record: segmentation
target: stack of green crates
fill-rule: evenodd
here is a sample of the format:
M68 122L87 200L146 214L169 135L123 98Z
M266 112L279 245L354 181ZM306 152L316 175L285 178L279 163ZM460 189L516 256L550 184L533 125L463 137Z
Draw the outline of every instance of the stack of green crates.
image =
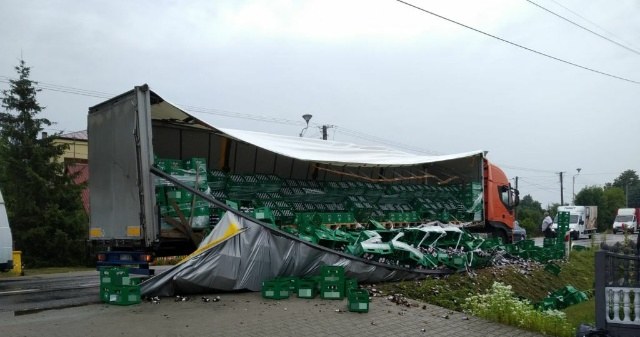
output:
M111 304L122 305L129 305L141 303L140 282L140 278L131 278L127 268L115 267L100 267L100 297L102 302Z
M186 218L188 219L193 229L204 229L210 227L210 214L211 212L209 203L198 197L194 197L193 193L183 188L180 188L162 179L158 179L155 186L156 194L156 202L160 210L161 217L168 216L179 220L179 214L173 206L174 202L178 207L179 211ZM210 174L207 173L206 163L206 159L194 157L183 161L172 159L155 159L155 164L158 168L191 187L196 188L200 191L205 191L209 188L208 181ZM173 229L172 225L162 220L161 225L162 229Z
M340 266L331 266L325 265L320 267L320 297L323 299L329 299L342 300L345 296L345 284L344 267Z

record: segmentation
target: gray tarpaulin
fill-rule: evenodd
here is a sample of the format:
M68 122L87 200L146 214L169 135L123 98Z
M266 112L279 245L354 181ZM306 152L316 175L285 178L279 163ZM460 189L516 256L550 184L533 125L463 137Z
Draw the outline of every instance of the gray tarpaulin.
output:
M318 275L320 266L325 265L343 266L347 277L357 278L358 282L375 283L383 281L395 281L421 278L429 275L446 273L440 270L411 270L362 259L307 242L267 225L255 222L247 218L237 216L231 212L227 212L211 234L205 238L197 251L172 268L144 282L141 286L142 296L172 296L178 294L192 294L219 291L247 290L259 291L263 281L280 276L295 276L300 277Z

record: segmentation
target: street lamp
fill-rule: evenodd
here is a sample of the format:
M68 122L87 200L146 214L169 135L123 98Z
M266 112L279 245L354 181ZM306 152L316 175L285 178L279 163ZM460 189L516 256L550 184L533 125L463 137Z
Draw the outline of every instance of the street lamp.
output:
M312 118L312 115L310 114L305 114L301 117L305 120L306 124L306 127L302 129L299 135L299 137L302 137L304 133L308 128L310 119Z
M572 193L573 197L572 202L574 206L575 204L575 178L580 174L581 168L577 168L577 174L574 174L573 177Z

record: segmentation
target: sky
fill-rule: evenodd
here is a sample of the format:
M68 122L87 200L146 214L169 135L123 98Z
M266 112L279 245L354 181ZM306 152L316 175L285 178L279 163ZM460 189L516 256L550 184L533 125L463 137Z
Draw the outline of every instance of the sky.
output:
M633 0L489 0L407 1L440 17L393 0L233 1L55 1L5 0L0 3L0 89L8 89L7 79L16 77L14 68L22 57L31 69L31 79L40 82L39 102L46 108L42 116L56 123L48 132L70 132L86 129L87 108L144 83L169 102L215 115L216 126L297 136L305 126L302 114L314 115L304 137L321 137L320 126L329 125L329 139L360 144L377 144L422 154L447 154L481 150L488 151L488 159L503 169L514 183L517 176L521 197L528 194L544 205L561 202L559 172L564 172L563 195L565 204L585 186L602 186L629 168L640 173L640 94L640 2ZM460 26L441 17L465 24Z

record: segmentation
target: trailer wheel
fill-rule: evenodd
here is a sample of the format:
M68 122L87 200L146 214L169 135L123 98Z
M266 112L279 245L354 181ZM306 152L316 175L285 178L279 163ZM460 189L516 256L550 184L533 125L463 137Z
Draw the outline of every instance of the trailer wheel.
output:
M578 231L574 231L572 234L572 240L575 241L579 240L580 234Z

